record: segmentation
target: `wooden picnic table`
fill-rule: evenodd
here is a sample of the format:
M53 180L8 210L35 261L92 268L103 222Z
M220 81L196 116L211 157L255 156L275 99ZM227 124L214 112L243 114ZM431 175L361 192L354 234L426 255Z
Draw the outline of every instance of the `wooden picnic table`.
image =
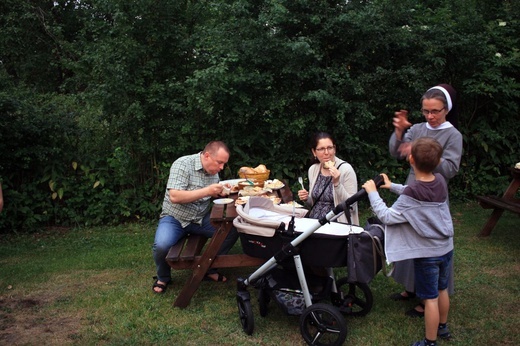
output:
M174 303L174 306L184 308L188 306L193 296L199 287L207 272L211 268L223 268L238 267L259 266L265 262L265 260L249 256L245 254L239 254L217 255L219 249L233 226L233 221L237 216L235 203L228 204L214 204L211 211L210 217L210 221L216 230L205 249L204 246L208 239L202 236L192 235L182 239L171 248L166 258L166 260L172 269L187 269L192 270L191 275L182 288ZM293 196L291 191L286 182L284 187L273 192L285 203L293 200ZM234 194L229 196L236 200L238 194Z
M489 236L495 226L505 210L513 212L520 215L520 199L515 197L520 185L520 169L511 168L512 180L502 197L494 196L477 196L480 205L485 209L493 209L493 212L479 234L481 237Z

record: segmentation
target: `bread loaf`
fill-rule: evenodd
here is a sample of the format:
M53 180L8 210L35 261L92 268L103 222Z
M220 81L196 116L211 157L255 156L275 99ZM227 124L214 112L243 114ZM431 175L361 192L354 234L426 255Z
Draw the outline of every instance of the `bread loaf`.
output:
M263 173L267 172L267 169L265 165L261 164L254 168L254 170L256 173Z
M247 175L250 174L255 174L256 172L253 168L249 167L241 167L239 170L239 172Z
M328 161L323 164L324 168L329 169L335 166L335 162L333 161Z

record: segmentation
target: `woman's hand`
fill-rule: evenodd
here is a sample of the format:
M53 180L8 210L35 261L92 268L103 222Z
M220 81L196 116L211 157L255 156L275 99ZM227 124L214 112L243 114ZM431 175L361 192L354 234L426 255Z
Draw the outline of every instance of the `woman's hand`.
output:
M332 178L333 185L336 186L339 184L341 172L335 167L331 167L330 169L329 167L329 171Z
M300 200L305 201L308 199L308 195L309 195L308 191L304 189L298 191L298 196Z
M398 147L398 151L401 157L405 157L408 161L408 158L411 153L411 146L412 146L410 142L404 142Z
M411 126L411 124L408 120L408 111L406 110L400 110L396 112L395 111L395 116L393 119L393 125L395 129L396 138L399 140L402 140L402 137L405 130Z

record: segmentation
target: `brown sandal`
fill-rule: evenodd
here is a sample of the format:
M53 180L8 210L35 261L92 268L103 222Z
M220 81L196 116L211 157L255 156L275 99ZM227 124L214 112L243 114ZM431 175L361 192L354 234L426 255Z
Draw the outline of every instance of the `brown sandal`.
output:
M206 274L203 279L204 281L221 282L227 282L227 278L223 275L217 272L217 273ZM216 280L209 276L210 275L214 275L212 274L217 274L217 278Z
M155 281L152 287L152 291L157 294L163 294L166 292L168 283L166 284L162 284L158 283L159 279L158 281L157 277L154 277ZM161 289L161 291L156 291L155 289L156 287Z

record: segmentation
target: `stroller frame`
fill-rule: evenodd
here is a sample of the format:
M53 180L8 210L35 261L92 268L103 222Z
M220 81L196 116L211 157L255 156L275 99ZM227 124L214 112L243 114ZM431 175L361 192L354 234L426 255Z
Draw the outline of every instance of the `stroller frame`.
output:
M300 317L300 331L305 341L310 345L342 345L347 335L347 323L341 312L357 316L364 316L370 311L373 301L372 294L367 284L361 283L348 283L346 278L339 279L336 283L332 267L327 268L327 274L331 281L330 292L332 305L319 302L313 304L313 296L310 292L298 246L313 234L321 227L335 219L352 205L366 195L366 191L363 189L327 213L325 217L317 220L300 234L286 244L254 272L246 278L237 278L237 292L236 296L240 320L243 330L250 336L254 331L254 320L248 287L258 285L265 276L285 260L292 256L300 286L304 298L305 308ZM267 304L269 300L264 289L260 286L259 295L260 316L265 316L267 312ZM295 210L293 206L293 214L286 231L284 227L279 227L276 231L290 237L294 237ZM345 295L337 288L345 284L349 284L349 294ZM355 296L355 291L358 287L366 298L364 302ZM362 308L361 312L352 313L351 307L356 304L360 304ZM384 182L378 175L375 179L377 187ZM346 213L350 225L350 215Z

